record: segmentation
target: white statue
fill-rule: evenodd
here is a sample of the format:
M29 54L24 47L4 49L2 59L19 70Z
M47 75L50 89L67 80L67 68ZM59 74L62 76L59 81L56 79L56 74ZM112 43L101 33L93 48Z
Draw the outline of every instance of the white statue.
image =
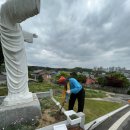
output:
M27 65L26 54L24 44L24 39L22 30L19 23L20 23L28 18L38 14L40 9L40 0L8 0L1 6L0 17L1 15L0 22L0 26L1 40L4 57L7 76L8 96L5 98L4 103L6 105L14 105L18 103L27 102L29 102L33 100L33 98L32 93L29 92L28 85L28 72Z

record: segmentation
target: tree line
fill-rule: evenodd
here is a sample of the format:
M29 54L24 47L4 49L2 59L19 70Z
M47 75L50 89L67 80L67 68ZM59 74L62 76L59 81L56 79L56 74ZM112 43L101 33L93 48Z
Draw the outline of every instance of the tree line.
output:
M102 87L105 86L109 86L121 88L123 87L128 88L130 86L130 82L129 81L126 77L127 76L123 76L125 75L119 72L109 72L104 76L102 76L98 77L98 82Z

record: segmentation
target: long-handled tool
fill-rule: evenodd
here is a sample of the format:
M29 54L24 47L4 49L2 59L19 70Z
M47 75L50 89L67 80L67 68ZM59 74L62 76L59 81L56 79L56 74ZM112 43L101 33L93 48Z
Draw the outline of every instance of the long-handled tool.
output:
M63 98L64 100L61 107L59 112L61 113L63 106L64 108L65 102L66 104L69 100L69 96L71 96L65 91L70 90L70 85L68 81L67 86L65 86L65 88L63 92L62 93Z
M67 92L66 95L61 107L59 111L61 113L63 106L64 108L65 102L66 104L69 100L69 94Z
M64 107L66 101L64 99L64 102L63 102L61 107L59 111L61 114L62 110L63 106Z

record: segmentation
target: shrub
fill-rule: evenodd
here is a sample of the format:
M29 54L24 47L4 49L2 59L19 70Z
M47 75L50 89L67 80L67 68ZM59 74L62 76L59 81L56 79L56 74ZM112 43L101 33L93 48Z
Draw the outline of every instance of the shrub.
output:
M42 75L39 75L38 78L38 82L43 82L43 78Z
M127 94L130 95L130 90L129 91L128 89Z

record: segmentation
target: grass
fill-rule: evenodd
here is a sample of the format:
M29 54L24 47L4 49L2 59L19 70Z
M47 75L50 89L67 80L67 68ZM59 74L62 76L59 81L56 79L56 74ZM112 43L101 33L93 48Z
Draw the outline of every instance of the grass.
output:
M101 116L102 116L108 113L121 107L122 106L124 106L120 103L111 102L103 101L98 101L89 99L85 99L84 114L85 112L86 118L85 116L86 120L86 123L90 122L95 119L100 117ZM61 104L63 101L61 97L56 97L56 98ZM77 100L75 104L74 110L77 111L77 105L78 107ZM68 108L68 103L66 103L64 107L67 111Z
M8 91L7 88L1 88L0 86L0 96L4 96L7 95Z
M89 99L85 99L85 107L84 112L86 116L86 123L87 123L99 117L116 109L122 106L123 105L119 103L115 103L103 101L98 101ZM39 92L48 91L49 89L53 89L62 90L62 86L61 88L60 86L45 82L41 83L29 83L29 90L32 92ZM106 97L106 96L105 92L99 90L85 89L86 93L86 98L101 98ZM0 96L8 95L7 94L7 88L5 88L1 86L0 87ZM61 98L61 94L57 94L59 95L55 98L58 100L62 103L63 100ZM77 102L76 102L74 110L77 111ZM65 106L66 110L68 109L67 103Z
M39 83L35 82L32 83L29 83L29 90L34 93L39 92L49 91L51 89L61 90L64 88L58 85L46 82ZM100 90L85 89L86 93L86 98L101 98L106 97L105 92L103 92ZM0 96L4 96L7 95L8 90L6 86L5 85L1 85L0 88Z
M85 90L86 94L86 98L102 98L106 97L106 93L100 90L86 89Z
M34 130L36 127L32 125L28 125L18 124L14 124L16 125L12 125L4 128L7 130ZM4 129L3 128L3 130L4 130Z
M29 90L34 93L39 92L43 92L51 90L49 89L55 89L60 90L63 88L59 86L60 85L50 83L48 82L37 83L33 82L35 83L29 83Z
M86 121L87 123L95 119L108 113L112 111L117 109L123 105L120 103L116 103L103 101L99 101L86 99L85 103L85 107L84 112L86 115Z
M34 93L39 92L49 91L51 89L62 89L62 87L58 86L58 85L46 82L39 83L37 82L32 82L34 83L29 83L29 91ZM4 85L5 86L1 85L0 88L0 96L4 96L8 94L8 90L6 86Z

